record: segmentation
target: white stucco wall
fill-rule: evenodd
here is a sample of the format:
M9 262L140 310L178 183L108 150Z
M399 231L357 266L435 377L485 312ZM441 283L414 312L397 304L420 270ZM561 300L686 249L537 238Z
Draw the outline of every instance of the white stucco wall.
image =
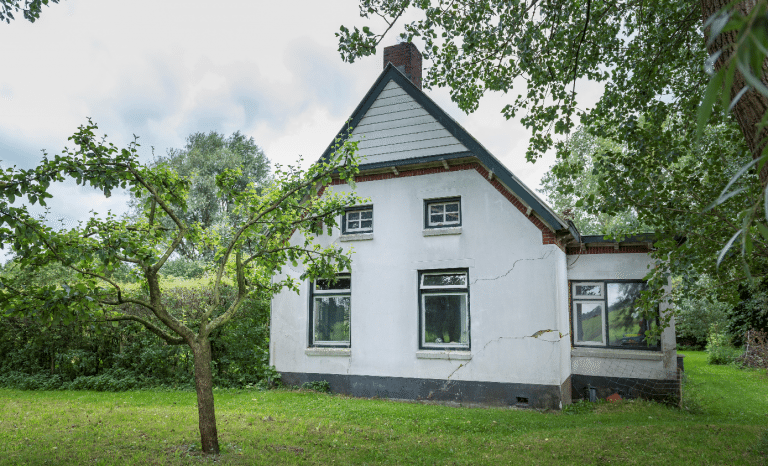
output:
M570 344L568 334L566 256L556 245L542 245L542 233L474 169L357 183L357 194L370 199L374 212L373 240L339 243L339 232L320 238L321 243L334 243L353 248L351 304L351 349L334 352L338 355L315 355L323 351L308 351L308 282L302 285L300 295L284 291L274 299L272 306L271 361L279 371L290 372L361 375L559 385L567 378L570 368ZM470 352L448 353L464 359L440 359L446 355L438 351L419 351L418 271L448 268L469 268ZM462 222L460 235L423 236L423 199L461 196ZM302 270L285 268L285 272L298 277ZM540 330L554 330L533 338ZM336 190L348 190L349 186L336 186Z
M608 377L623 377L645 379L667 379L676 378L676 344L673 319L670 326L663 330L661 337L661 351L648 351L617 349L574 347L572 351L571 365L573 374L590 375ZM653 261L647 253L610 253L608 254L591 254L569 255L567 259L568 280L574 281L632 279L643 279L654 265ZM660 306L660 312L664 313L669 311L668 303L662 302Z

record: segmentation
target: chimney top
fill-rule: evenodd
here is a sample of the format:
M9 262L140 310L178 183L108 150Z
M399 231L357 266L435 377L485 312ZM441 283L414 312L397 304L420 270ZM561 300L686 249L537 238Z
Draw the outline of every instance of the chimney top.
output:
M399 70L420 89L422 88L422 55L414 44L410 42L405 42L384 48L383 63L385 69L388 63L392 63Z

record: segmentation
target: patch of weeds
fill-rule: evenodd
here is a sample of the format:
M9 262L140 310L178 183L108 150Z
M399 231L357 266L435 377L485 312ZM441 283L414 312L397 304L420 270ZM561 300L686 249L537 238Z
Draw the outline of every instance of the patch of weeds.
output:
M604 400L599 400L595 402L591 402L582 399L565 406L562 410L562 413L568 415L576 415L594 412L595 409L599 404L607 402Z
M637 398L638 399L624 399L614 402L609 402L601 399L602 403L596 403L595 413L601 413L624 412L622 413L645 412L656 407L664 407L665 405L659 402Z
M305 382L302 386L303 390L304 389L310 390L322 393L330 393L330 383L324 380L320 380L322 381L317 381Z

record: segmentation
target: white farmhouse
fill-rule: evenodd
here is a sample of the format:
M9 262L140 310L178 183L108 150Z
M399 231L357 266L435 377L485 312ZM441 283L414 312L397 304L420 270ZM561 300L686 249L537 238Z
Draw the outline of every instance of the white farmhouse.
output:
M558 408L576 398L611 395L660 397L674 396L679 388L673 326L664 330L660 342L651 345L643 334L656 323L643 320L633 307L652 261L647 252L653 243L644 236L613 243L594 236L581 236L572 223L564 221L438 106L421 89L421 55L413 44L405 43L384 49L384 70L351 116L352 137L360 141L361 173L356 179L356 191L371 203L349 208L341 219L342 228L318 239L324 244L337 243L354 249L352 269L334 281L303 282L300 293L285 291L273 298L270 349L271 362L289 385L319 380L329 381L332 391L358 396ZM329 190L346 191L352 188L338 179ZM284 272L298 278L303 270L286 268Z

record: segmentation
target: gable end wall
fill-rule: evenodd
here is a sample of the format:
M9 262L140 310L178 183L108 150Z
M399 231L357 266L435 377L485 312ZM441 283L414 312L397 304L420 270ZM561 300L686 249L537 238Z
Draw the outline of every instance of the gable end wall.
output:
M433 167L399 172L399 174L387 173L364 175L355 176L355 183L370 181L375 181L414 176L435 174L450 171L475 170L526 217L528 220L540 230L542 234L542 244L546 245L553 244L565 252L565 248L562 242L558 241L556 235L542 220L535 216L527 214L528 208L495 177L491 180L488 180L489 171L480 164L476 163L466 163L449 166L448 171L443 167ZM331 185L342 185L347 184L346 180L334 179Z

